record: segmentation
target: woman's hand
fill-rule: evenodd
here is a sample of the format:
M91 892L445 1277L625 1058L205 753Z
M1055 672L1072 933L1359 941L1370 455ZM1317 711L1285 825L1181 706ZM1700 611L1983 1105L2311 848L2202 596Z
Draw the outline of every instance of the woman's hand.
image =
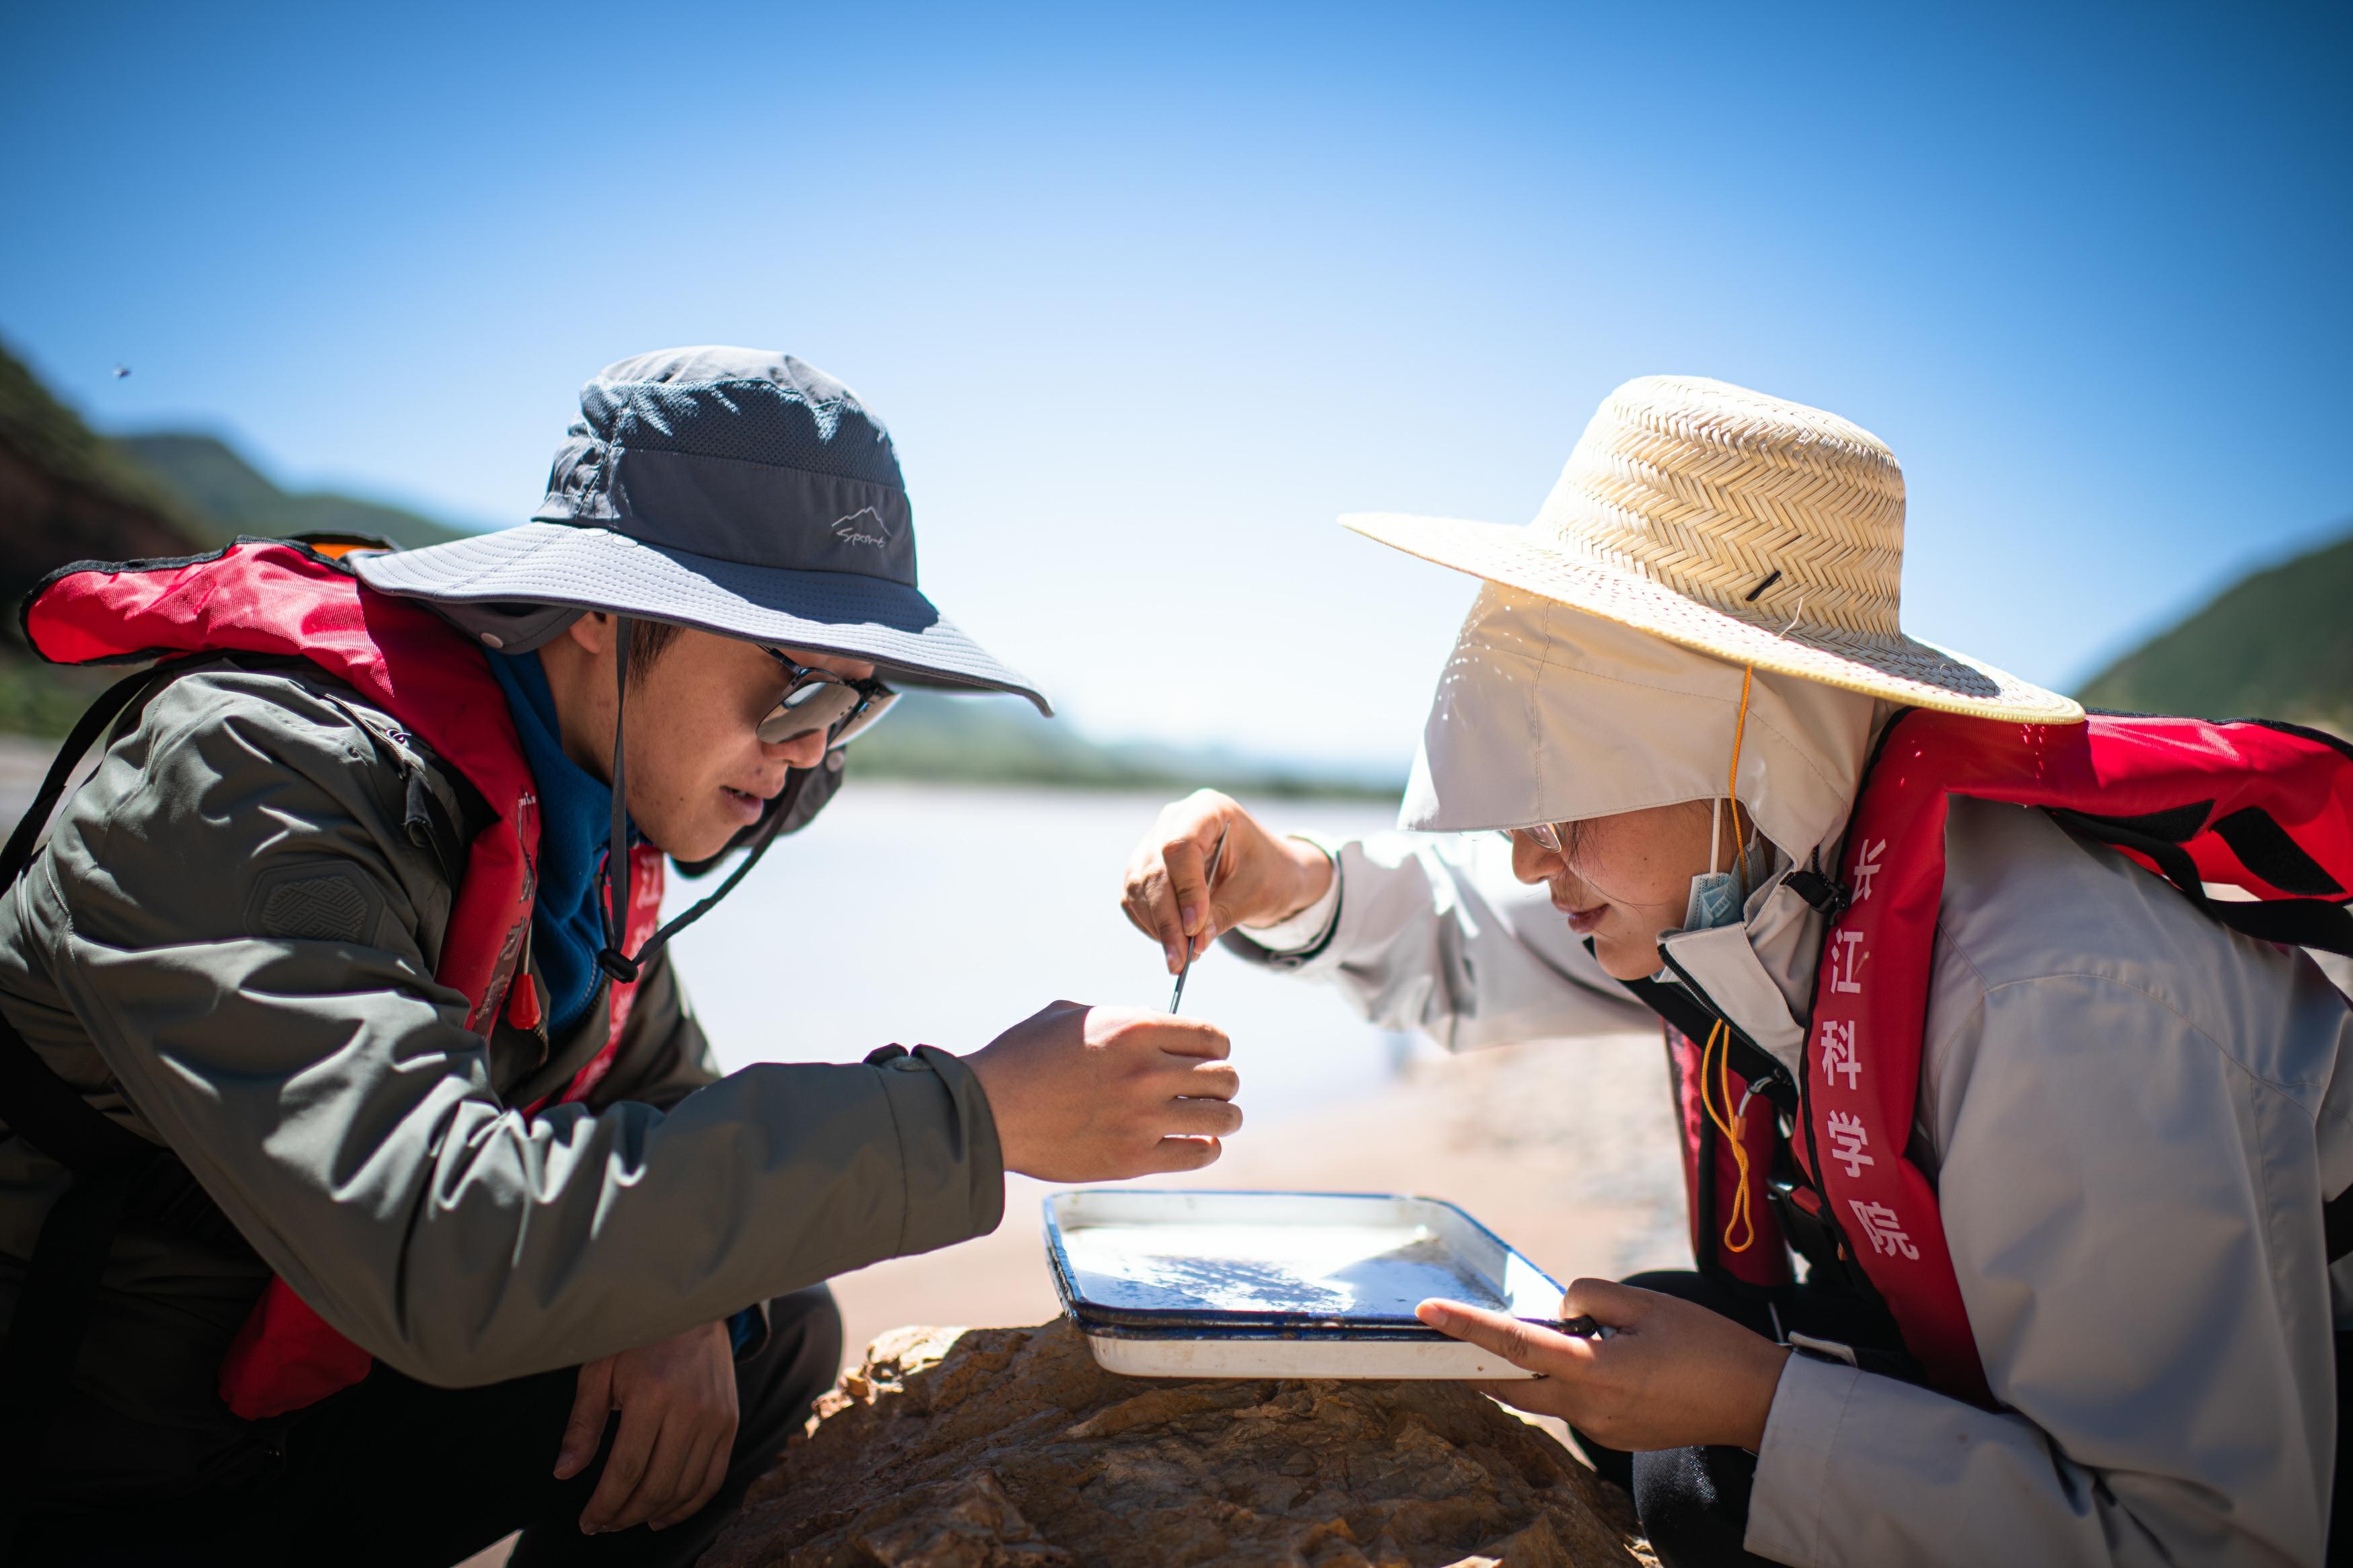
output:
M1578 1279L1565 1293L1562 1317L1589 1316L1616 1331L1609 1339L1566 1336L1507 1316L1446 1300L1425 1300L1417 1310L1423 1322L1542 1375L1537 1381L1474 1382L1472 1386L1514 1407L1560 1417L1605 1446L1632 1452L1706 1445L1756 1449L1760 1446L1782 1367L1791 1352L1704 1308L1666 1295L1597 1279Z
M710 1501L724 1480L740 1417L732 1346L728 1325L716 1322L644 1347L586 1363L580 1368L574 1406L554 1470L558 1480L571 1478L593 1460L610 1413L619 1411L619 1424L596 1487L579 1521L584 1532L594 1534L625 1530L642 1522L659 1530L690 1518Z
M1331 886L1332 863L1322 850L1301 840L1274 837L1229 796L1203 789L1166 807L1132 855L1124 875L1123 910L1136 929L1162 944L1171 974L1182 968L1188 950L1198 958L1225 931L1237 925L1269 926L1313 904ZM1227 837L1214 890L1204 889L1205 868L1223 832Z

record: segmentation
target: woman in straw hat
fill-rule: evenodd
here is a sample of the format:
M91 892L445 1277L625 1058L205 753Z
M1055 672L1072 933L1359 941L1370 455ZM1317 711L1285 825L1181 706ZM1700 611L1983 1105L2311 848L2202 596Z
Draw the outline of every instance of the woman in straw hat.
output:
M1608 1331L1570 1335L1455 1303L1426 1303L1424 1321L1544 1375L1489 1391L1575 1424L1603 1469L1629 1487L1666 1563L2321 1562L2340 1451L2337 1324L2353 1322L2353 1209L2337 1199L2353 1176L2353 1012L2304 948L2353 949L2353 758L2323 738L2277 726L2093 718L2066 698L1903 634L1897 620L1904 483L1887 447L1843 418L1704 379L1631 381L1607 399L1528 528L1382 514L1345 520L1357 532L1485 579L1440 680L1399 826L1458 839L1281 837L1208 791L1168 806L1128 868L1125 912L1177 964L1219 936L1245 957L1331 983L1364 1016L1463 1047L1623 1028L1647 1006L1666 1020L1699 1269L1571 1286L1562 1313Z

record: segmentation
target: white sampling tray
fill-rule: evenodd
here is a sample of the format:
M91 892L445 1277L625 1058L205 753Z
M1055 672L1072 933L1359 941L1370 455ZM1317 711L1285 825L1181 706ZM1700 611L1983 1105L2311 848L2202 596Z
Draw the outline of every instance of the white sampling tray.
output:
M1504 1379L1534 1376L1485 1351L1423 1326L1412 1314L1421 1300L1441 1296L1575 1332L1588 1326L1559 1321L1562 1289L1532 1263L1451 1203L1411 1196L1292 1192L1201 1192L1143 1189L1082 1189L1052 1194L1045 1204L1046 1241L1062 1305L1107 1371L1140 1376L1396 1379Z

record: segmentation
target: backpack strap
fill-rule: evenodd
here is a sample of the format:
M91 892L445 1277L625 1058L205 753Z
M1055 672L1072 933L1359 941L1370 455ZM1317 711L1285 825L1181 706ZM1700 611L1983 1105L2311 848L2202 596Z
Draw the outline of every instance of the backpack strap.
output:
M2136 817L2104 816L2052 805L2044 809L2063 826L2102 843L2145 856L2197 910L2216 922L2259 940L2353 956L2353 910L2325 896L2245 902L2210 899L2185 842L2204 826L2205 811L2161 812ZM2245 810L2212 826L2253 868L2264 867L2278 884L2323 891L2307 879L2326 879L2326 873L2300 854L2267 815ZM2277 861L2291 853L2302 863L2265 866L2265 858Z

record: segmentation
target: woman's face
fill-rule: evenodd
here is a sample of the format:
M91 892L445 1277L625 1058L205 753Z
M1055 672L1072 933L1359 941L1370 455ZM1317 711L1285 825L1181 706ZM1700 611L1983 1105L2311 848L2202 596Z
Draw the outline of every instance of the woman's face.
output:
M1693 878L1709 870L1711 803L1700 801L1648 808L1586 820L1560 827L1561 852L1547 851L1528 831L1512 833L1514 874L1522 883L1547 883L1552 903L1567 916L1572 931L1593 939L1596 954L1604 971L1618 980L1640 979L1656 973L1661 964L1657 937L1683 927ZM1733 857L1728 830L1720 858L1728 868Z

